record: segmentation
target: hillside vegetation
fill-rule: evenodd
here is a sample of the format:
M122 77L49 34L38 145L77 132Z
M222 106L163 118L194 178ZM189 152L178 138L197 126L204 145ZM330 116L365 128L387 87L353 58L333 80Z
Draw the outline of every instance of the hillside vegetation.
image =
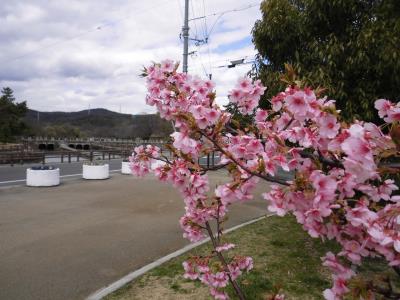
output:
M38 136L71 137L106 137L129 138L141 138L146 139L150 137L166 137L173 131L171 123L162 120L157 114L137 115L123 114L103 109L91 109L90 112L86 110L75 112L40 112L33 110L28 110L24 120L30 129L28 134Z

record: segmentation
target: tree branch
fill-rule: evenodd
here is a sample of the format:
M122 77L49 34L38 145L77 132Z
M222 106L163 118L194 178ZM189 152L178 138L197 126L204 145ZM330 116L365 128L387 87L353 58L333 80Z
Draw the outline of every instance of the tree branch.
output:
M308 153L304 151L301 151L300 154L303 158L308 158L313 159L319 161L324 164L331 167L341 168L344 169L344 168L343 164L339 161L337 161L324 157L320 151L318 151L319 155L317 156L311 153Z
M282 185L289 186L290 184L285 179L278 177L267 175L260 173L255 172L244 166L238 161L228 153L217 143L216 142L201 131L200 132L201 134L210 141L212 142L217 149L231 160L238 166L248 173L252 175L263 179L267 181L277 183Z
M202 168L202 170L203 174L207 172L208 171L213 171L218 170L224 168L228 165L229 165L229 163L225 163L225 164L215 166L206 168Z
M224 256L223 256L221 252L216 251L216 249L218 246L218 241L216 240L210 225L208 221L205 223L208 234L210 237L213 247L216 253L218 258L224 267L226 273L227 273L229 280L233 287L236 293L240 300L244 300L246 299L239 285L236 281L232 279L227 263Z

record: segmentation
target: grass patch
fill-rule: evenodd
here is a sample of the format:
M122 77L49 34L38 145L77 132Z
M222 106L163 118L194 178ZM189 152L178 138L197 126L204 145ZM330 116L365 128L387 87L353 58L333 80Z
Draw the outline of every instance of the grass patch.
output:
M234 253L254 257L254 270L240 277L240 282L247 299L263 299L277 288L281 288L288 299L323 299L322 291L331 285L328 271L322 267L320 257L330 250L336 252L339 248L334 242L322 242L318 239L313 239L305 233L292 217L282 217L273 216L247 226L227 235L227 240L236 244ZM150 297L154 299L209 299L208 290L201 283L185 280L182 276L183 271L182 262L192 255L206 254L211 245L207 244L193 250L189 253L174 259L151 271L107 297L106 300L123 300L146 299ZM361 271L367 275L372 270L385 270L386 266L380 262L370 260ZM233 289L228 289L228 293L235 299Z

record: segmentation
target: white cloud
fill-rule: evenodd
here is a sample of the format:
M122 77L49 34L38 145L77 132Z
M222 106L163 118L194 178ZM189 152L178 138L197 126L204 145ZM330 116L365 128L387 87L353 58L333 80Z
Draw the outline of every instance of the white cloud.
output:
M182 16L183 0L126 1L120 0L59 0L55 1L37 0L3 0L0 9L0 86L9 86L14 89L17 99L27 100L30 108L46 111L72 111L85 109L89 107L103 107L117 112L121 106L123 112L130 113L151 112L152 108L146 106L144 102L145 92L144 80L138 76L144 65L167 58L182 60L182 46L179 36L182 25ZM252 65L240 66L234 69L218 68L218 66L227 65L230 60L248 56L250 60L255 52L252 45L238 43L249 37L254 22L260 17L257 6L243 11L227 13L221 17L213 16L190 22L191 36L194 36L197 29L198 37L203 37L206 24L209 31L214 24L208 45L199 46L190 45L190 51L197 51L189 60L189 71L200 76L211 73L217 84L218 102L223 103L223 98L234 84L237 78L245 74ZM205 11L203 5L203 1L191 0L190 18L216 13L257 3L246 0L205 0Z

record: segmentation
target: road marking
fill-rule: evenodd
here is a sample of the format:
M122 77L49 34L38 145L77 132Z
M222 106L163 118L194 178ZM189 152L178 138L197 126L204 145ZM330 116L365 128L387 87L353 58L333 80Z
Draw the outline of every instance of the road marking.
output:
M4 181L0 182L0 184L7 183L12 183L26 181L25 179L21 180L17 180L9 181Z
M132 281L138 277L155 268L168 261L189 251L196 247L206 243L211 239L207 238L203 240L186 246L178 250L158 259L150 264L146 265L139 269L132 272L118 280L109 285L98 290L87 297L86 300L100 300ZM263 216L246 222L235 226L223 231L224 234L228 233L261 220L274 214Z
M83 174L81 173L77 174L64 175L60 176L60 178L67 177L80 176ZM120 169L116 169L118 170L111 170L109 171L110 173L119 172L122 170Z
M0 184L15 183L20 182L24 182L27 180L25 179L21 179L19 180L5 181L1 181ZM69 177L80 176L83 174L81 173L77 174L73 174L65 175L60 176L60 178ZM110 173L119 172L121 171L121 169L117 169L115 170L111 170L109 171Z

